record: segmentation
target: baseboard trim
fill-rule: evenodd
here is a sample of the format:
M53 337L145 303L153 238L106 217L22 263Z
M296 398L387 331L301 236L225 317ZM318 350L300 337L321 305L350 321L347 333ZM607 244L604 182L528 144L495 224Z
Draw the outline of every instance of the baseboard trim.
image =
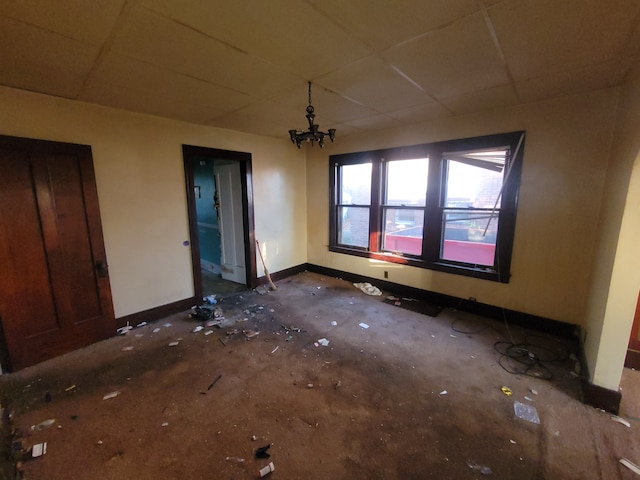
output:
M273 282L277 281L282 280L286 278L303 272L308 270L309 265L305 263L279 271L274 273L269 273ZM258 277L258 285L268 284L268 280L266 276Z
M581 383L581 387L583 399L583 403L591 406L595 408L599 408L616 415L619 413L619 409L622 396L621 392L612 390L596 385L585 379L582 379Z
M633 369L640 370L640 352L634 350L628 349L626 354L624 366L627 368L631 368Z
M195 296L181 300L175 302L125 316L116 319L116 324L117 328L125 326L128 324L134 326L142 322L149 322L161 319L168 316L187 310L198 303Z
M413 298L438 305L444 307L451 308L503 321L505 317L509 323L539 331L551 333L564 338L575 339L579 330L578 326L560 321L490 305L435 292L351 273L312 264L308 264L307 269L312 272L325 275L344 279L353 282L368 282L383 290L391 292L395 295Z

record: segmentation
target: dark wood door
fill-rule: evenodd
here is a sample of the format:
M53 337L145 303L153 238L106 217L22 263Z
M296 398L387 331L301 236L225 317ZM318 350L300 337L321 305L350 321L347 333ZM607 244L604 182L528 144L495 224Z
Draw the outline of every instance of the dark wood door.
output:
M6 368L17 370L108 337L115 332L115 324L90 146L0 137L0 318L10 364Z

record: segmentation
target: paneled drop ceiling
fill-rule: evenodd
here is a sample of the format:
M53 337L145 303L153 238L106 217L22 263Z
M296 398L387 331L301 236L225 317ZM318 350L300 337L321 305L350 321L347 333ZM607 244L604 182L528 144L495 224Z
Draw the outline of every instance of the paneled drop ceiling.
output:
M640 0L147 0L1 0L0 5L0 85L196 123L287 139L287 129L306 129L307 81L313 81L313 102L321 129L336 128L341 136L529 102L621 84L640 52Z

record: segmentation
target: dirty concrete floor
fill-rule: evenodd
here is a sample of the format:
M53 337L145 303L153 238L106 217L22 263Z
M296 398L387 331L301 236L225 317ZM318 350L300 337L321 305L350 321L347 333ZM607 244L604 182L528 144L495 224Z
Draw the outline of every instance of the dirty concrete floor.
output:
M550 380L510 374L501 367L494 343L510 336L503 323L447 309L434 318L382 303L381 297L366 296L347 282L306 272L279 282L277 291L262 295L248 291L221 302L227 325L206 336L207 329L191 333L200 323L181 313L28 369L0 377L0 385L14 425L27 447L47 441L47 454L22 464L24 478L41 480L86 479L253 479L269 461L276 467L270 479L478 479L489 473L500 479L632 479L636 475L617 462L621 456L640 463L639 418L630 418L631 429L611 420L610 415L579 403L578 380L571 372L572 360L545 363L554 376ZM527 340L554 350L565 348L560 340L512 326L509 331L516 343ZM530 423L514 416L514 400L536 407L541 424ZM269 459L254 459L255 448L271 444ZM225 335L234 328L261 332L248 340L241 334ZM56 424L39 430L30 427L51 418ZM313 346L322 337L330 341L328 346ZM514 394L506 396L500 387L508 386ZM282 325L293 325L302 331L285 330ZM104 395L118 391L118 396L104 400Z

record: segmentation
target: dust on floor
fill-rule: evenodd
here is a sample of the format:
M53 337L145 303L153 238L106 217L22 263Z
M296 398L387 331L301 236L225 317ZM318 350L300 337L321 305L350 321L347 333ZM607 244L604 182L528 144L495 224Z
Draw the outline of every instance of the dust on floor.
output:
M305 272L278 283L278 290L262 295L249 291L225 299L220 305L226 318L221 328L207 327L184 312L0 379L3 396L12 413L12 424L26 449L46 441L47 453L20 465L24 478L41 480L88 479L258 479L260 469L272 462L275 468L270 479L471 479L489 476L506 479L627 479L634 475L617 461L620 457L640 461L637 419L631 419L631 428L612 421L609 415L579 402L579 379L571 373L574 363L567 355L543 363L552 379L509 374L510 363L495 349L496 342L534 343L552 350L574 348L564 340L512 326L508 332L502 323L446 308L435 318L399 308L361 292L345 281ZM539 425L515 416L515 401L536 409ZM269 445L269 458L255 458L256 449ZM54 418L53 425L38 427L39 423Z

